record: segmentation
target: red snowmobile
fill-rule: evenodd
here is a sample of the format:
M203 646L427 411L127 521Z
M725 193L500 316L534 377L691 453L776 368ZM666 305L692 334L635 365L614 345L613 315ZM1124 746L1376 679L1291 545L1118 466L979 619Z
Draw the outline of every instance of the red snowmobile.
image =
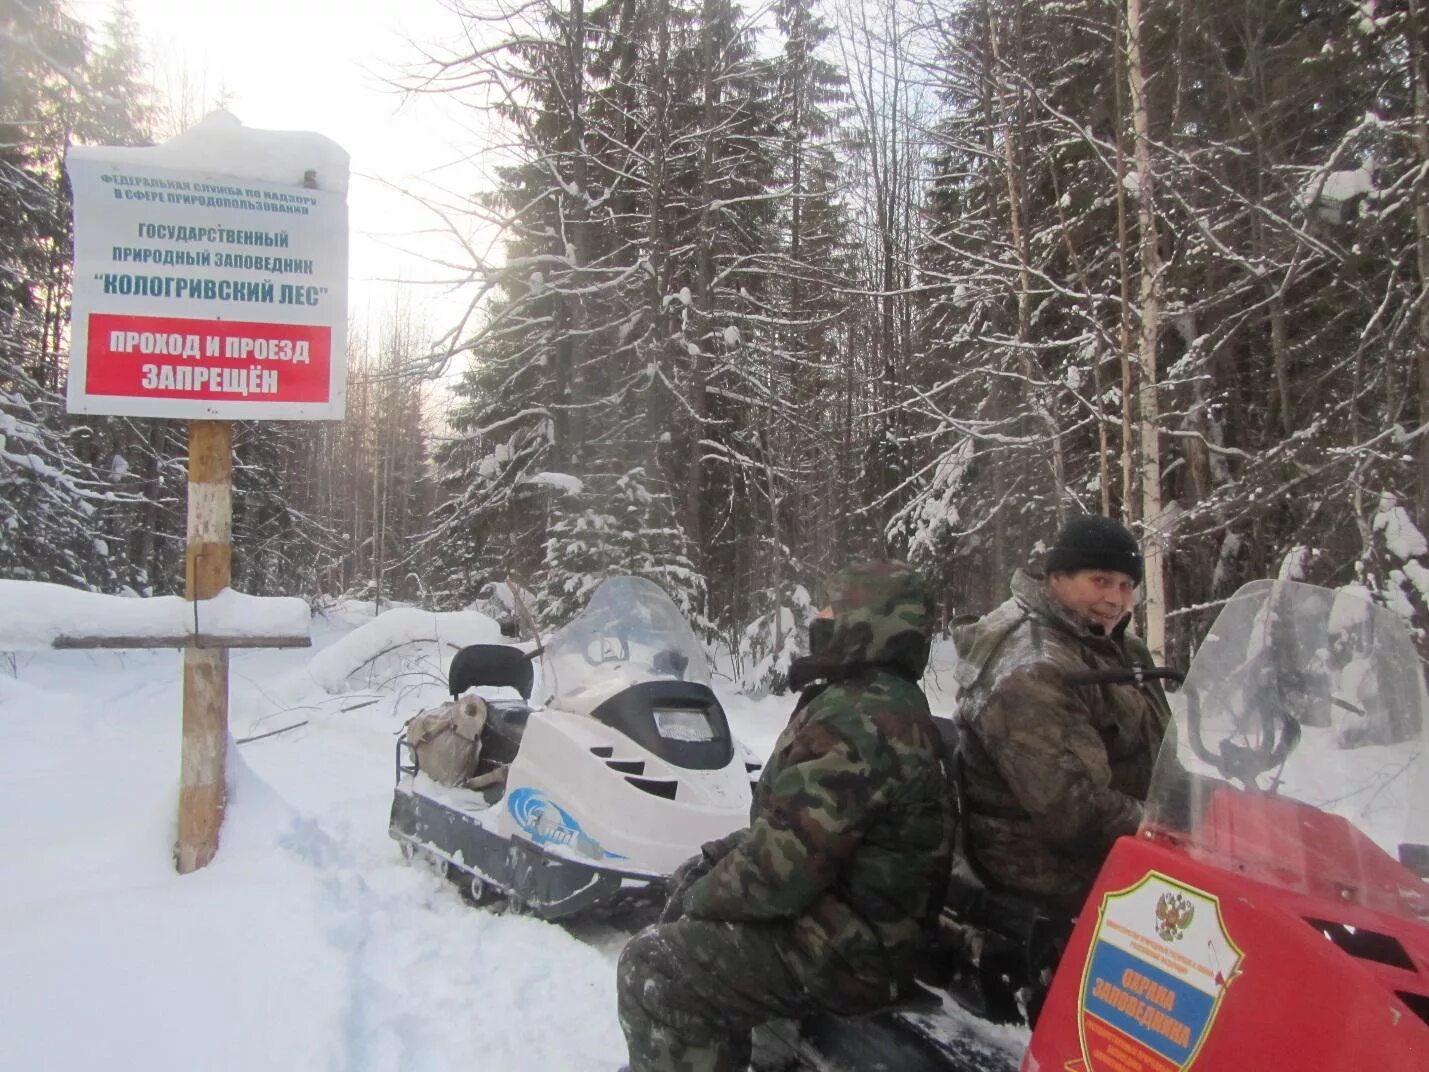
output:
M797 1063L816 1069L896 1069L900 1072L1155 1072L1253 1070L1420 1072L1429 1068L1429 759L1424 746L1426 697L1422 663L1401 620L1355 592L1268 581L1246 586L1227 603L1197 653L1180 694L1175 730L1159 760L1141 832L1116 842L1071 932L1037 907L987 890L950 923L979 932L979 963L940 968L909 1007L857 1021L817 1020L802 1024ZM1031 1032L988 1025L1022 1013L1036 1023Z

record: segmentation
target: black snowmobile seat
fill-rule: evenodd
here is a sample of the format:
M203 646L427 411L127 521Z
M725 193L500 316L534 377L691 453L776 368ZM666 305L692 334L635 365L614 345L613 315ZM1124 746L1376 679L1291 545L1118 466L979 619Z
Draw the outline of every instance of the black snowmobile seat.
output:
M453 658L448 674L449 691L454 700L469 688L481 686L515 688L524 700L529 700L533 688L534 674L532 664L526 653L512 646L500 644L477 644L462 648Z

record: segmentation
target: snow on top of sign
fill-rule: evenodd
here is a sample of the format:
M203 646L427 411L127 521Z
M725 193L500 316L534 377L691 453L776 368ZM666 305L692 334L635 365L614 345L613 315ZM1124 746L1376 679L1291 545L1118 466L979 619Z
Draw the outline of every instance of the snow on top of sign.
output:
M145 147L95 146L70 148L71 155L124 165L156 167L301 187L307 171L314 172L316 189L346 195L349 183L350 155L332 139L314 132L266 130L246 127L228 111L220 109L208 114L201 122L159 146Z
M0 651L30 651L50 648L57 637L169 637L190 635L194 632L195 604L176 596L141 598L98 594L47 583L0 579L0 604L6 611L0 618ZM197 618L200 634L228 637L307 636L311 614L304 599L280 597L254 597L226 589L213 599L198 601Z

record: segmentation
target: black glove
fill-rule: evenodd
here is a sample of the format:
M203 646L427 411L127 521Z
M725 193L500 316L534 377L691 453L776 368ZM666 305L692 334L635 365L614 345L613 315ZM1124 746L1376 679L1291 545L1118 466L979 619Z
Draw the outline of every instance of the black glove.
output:
M691 887L712 868L713 862L707 859L702 852L691 857L678 866L671 875L667 885L667 900L659 918L660 923L673 922L683 917L685 896Z
M748 827L738 829L722 838L705 843L701 848L700 855L708 864L706 870L717 863L742 843L749 832Z
M697 882L712 870L715 865L738 846L748 834L748 828L741 828L724 837L704 844L699 853L686 860L675 869L667 883L667 901L659 919L661 923L672 922L685 916L685 897Z

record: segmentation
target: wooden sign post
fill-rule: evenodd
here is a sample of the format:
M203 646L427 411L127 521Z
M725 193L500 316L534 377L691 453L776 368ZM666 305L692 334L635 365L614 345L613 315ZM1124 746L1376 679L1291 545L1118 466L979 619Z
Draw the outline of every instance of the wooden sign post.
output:
M194 640L183 651L182 744L178 834L175 856L178 872L187 873L207 865L216 853L225 800L225 773L228 731L228 647L200 645L197 622ZM213 598L229 584L231 572L231 523L232 425L226 421L196 420L189 422L189 471L185 596L190 601Z

